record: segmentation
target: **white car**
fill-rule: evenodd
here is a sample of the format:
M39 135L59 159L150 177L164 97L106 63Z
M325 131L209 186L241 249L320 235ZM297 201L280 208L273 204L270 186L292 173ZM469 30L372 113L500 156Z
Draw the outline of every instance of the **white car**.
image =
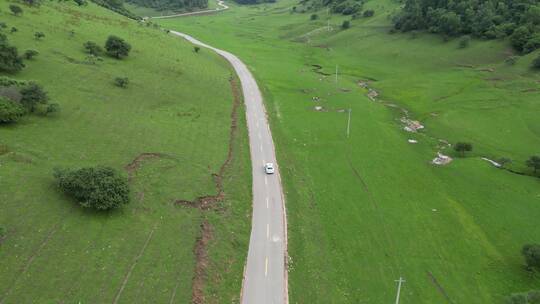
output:
M266 174L273 174L275 171L273 163L266 163L264 167Z

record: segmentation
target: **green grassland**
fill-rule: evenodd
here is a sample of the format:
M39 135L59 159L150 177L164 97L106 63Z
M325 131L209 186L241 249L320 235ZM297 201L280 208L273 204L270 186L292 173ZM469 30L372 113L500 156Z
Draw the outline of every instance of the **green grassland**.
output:
M34 49L41 53L35 59L27 61L25 70L9 77L36 81L44 86L52 100L60 104L61 112L49 118L30 114L14 125L0 125L0 226L6 230L0 246L0 302L5 303L127 303L186 303L191 301L195 263L194 246L201 233L200 225L205 219L211 224L213 233L207 249L209 258L204 292L208 303L231 302L238 298L249 235L251 196L251 179L243 105L238 108L238 129L231 146L233 158L223 177L225 200L215 206L217 211L178 206L173 203L179 199L192 200L199 196L217 194L212 174L218 172L228 156L233 98L230 81L233 72L225 60L210 52L193 52L193 46L160 30L144 26L92 4L80 8L72 2L61 3L45 1L38 9L23 6L24 12L19 18L7 12L10 2L0 1L0 19L18 32L5 35L19 50ZM131 179L132 203L114 212L95 212L81 208L57 189L52 176L53 168L104 165L123 171L142 153L159 153L163 157L141 160ZM102 45L110 33L122 37L132 45L130 56L122 61L104 57L102 61L89 60L83 50L82 44L90 39ZM115 87L113 81L118 76L129 77L130 83L127 89ZM46 35L42 40L33 39L37 30Z
M189 33L203 41L235 53L250 66L264 92L286 190L289 225L289 253L291 257L289 279L291 303L390 303L395 299L396 279L404 276L401 303L501 303L509 293L539 288L540 280L524 271L520 249L524 243L540 242L540 190L537 178L514 174L494 167L480 157L513 159L512 170L529 172L524 165L525 158L540 152L540 109L539 74L528 69L535 53L521 58L512 66L503 62L513 52L506 42L473 40L468 48L460 49L456 40L444 42L442 38L428 34L389 34L391 24L388 15L398 9L394 1L372 1L365 6L375 10L375 17L353 20L350 30L338 28L346 17L326 15L326 11L319 11L319 20L309 21L310 14L291 13L292 1L281 1L276 4L245 7L235 6L219 15L159 20L164 27ZM450 141L471 141L475 151L466 158L457 158L447 166L435 166L430 163L439 149L439 139ZM382 101L407 109L411 118L420 120L426 127L421 133L406 133L399 121L403 113L395 107L385 106ZM357 85L362 79L381 94L375 103L366 97L367 90ZM313 64L321 65L325 73L332 74L338 64L340 73L337 86L333 77L313 73ZM351 109L350 137L346 137L347 109ZM418 139L418 144L408 144L407 139ZM328 16L332 30L325 30ZM322 111L313 110L315 106L323 107ZM447 147L445 153L455 156Z

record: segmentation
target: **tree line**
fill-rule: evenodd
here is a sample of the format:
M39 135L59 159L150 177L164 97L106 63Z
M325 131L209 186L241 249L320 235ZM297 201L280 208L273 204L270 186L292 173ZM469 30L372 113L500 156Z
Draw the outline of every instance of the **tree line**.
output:
M404 5L400 12L392 18L395 29L403 31L424 30L449 36L470 35L481 38L490 39L509 37L513 47L520 52L528 53L540 48L540 6L537 0L485 0L481 1L475 0L404 0Z
M173 11L181 11L197 9L203 9L208 7L208 0L127 0L128 2L139 6L148 7L155 9L159 11L164 11L168 10Z

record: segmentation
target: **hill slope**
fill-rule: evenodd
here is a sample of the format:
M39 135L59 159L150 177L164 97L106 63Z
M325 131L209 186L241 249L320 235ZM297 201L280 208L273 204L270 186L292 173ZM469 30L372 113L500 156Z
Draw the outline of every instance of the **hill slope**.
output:
M4 231L0 246L0 303L107 303L170 303L188 303L195 297L206 297L207 302L230 302L238 298L249 234L250 194L250 172L242 102L232 72L225 61L211 52L193 52L193 46L152 27L148 27L92 4L80 8L72 2L45 2L38 8L23 7L22 16L12 16L7 8L10 3L0 2L0 19L17 32L6 34L10 42L21 50L34 49L40 52L34 59L25 61L26 67L12 78L37 81L61 107L61 112L48 118L29 114L16 124L0 124L0 226ZM103 213L83 209L56 188L52 174L54 167L74 168L95 165L111 166L129 176L132 192L131 204L113 212ZM92 41L102 45L110 34L122 37L133 46L128 58L117 60L106 56L99 59L84 53L83 42ZM219 212L191 207L182 203L201 196L216 195L222 186L226 199L214 204ZM129 77L128 88L115 87L115 77ZM39 40L33 38L38 30L46 36ZM232 128L232 119L236 120L238 128ZM212 174L220 176L219 184Z

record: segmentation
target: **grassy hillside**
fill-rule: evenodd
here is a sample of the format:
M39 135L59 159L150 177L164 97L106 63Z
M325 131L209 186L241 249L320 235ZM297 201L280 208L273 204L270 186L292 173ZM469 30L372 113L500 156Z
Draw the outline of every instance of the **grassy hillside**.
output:
M204 295L208 303L230 302L238 299L249 234L251 196L249 159L242 102L232 70L224 60L211 52L194 53L192 45L92 4L80 8L71 2L60 3L47 1L39 8L24 7L22 16L11 15L7 8L10 2L2 1L0 5L0 20L19 31L6 36L19 50L36 49L40 55L24 63L28 66L12 78L36 81L44 86L52 100L61 106L61 113L48 117L27 114L18 124L0 125L0 225L5 231L0 243L0 303L186 303L192 301L192 294ZM132 193L131 204L113 212L94 212L80 207L57 189L52 174L54 167L82 167L96 165L111 166L130 176ZM101 60L91 59L84 52L83 43L90 40L102 45L110 33L122 37L132 45L130 56L122 60L105 57ZM217 193L214 174L218 174L224 187L225 200L215 203L211 210L201 210L174 203ZM114 77L128 77L131 83L125 89L114 86ZM46 36L40 40L33 39L36 31L42 31ZM232 132L232 119L237 120L238 127ZM225 167L229 148L232 152L229 162Z
M531 173L524 165L526 158L540 152L539 89L540 75L528 69L535 53L519 58L514 66L503 62L513 52L506 42L473 40L468 48L460 49L457 41L444 42L440 37L427 34L388 34L392 26L388 15L398 9L393 1L369 1L364 9L374 9L375 17L353 20L351 29L340 30L344 16L330 16L331 31L327 29L326 11L318 12L319 20L309 21L311 13L299 14L290 12L296 1L282 1L277 4L234 8L215 16L203 16L159 21L163 26L191 33L203 41L238 54L252 69L264 91L286 189L289 221L290 287L291 303L389 303L395 299L396 279L403 275L402 303L503 303L503 298L510 293L538 288L540 279L525 272L520 252L522 244L540 242L540 227L536 224L540 214L539 179L498 169L480 158L510 157L513 170ZM475 150L467 158L460 158L441 141L472 141ZM420 133L405 132L400 121L405 111L426 126ZM456 158L445 167L430 164L438 151ZM380 93L375 102L370 100L362 83ZM350 137L346 137L348 109L351 109ZM339 71L338 84L333 74L337 64ZM418 144L408 144L408 139L418 139ZM313 65L323 66L318 71Z

